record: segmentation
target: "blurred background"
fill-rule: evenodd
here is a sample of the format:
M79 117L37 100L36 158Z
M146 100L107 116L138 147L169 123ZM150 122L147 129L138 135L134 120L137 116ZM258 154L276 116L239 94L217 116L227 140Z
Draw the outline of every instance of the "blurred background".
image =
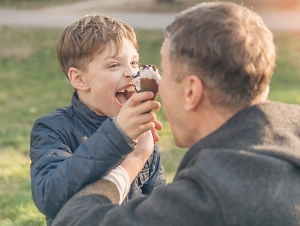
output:
M47 0L0 0L0 226L45 225L44 217L36 208L31 198L30 181L29 137L32 125L37 118L49 113L57 108L69 105L73 90L58 66L55 52L56 40L63 27L78 18L88 13L97 13L106 14L125 21L132 25L136 30L139 46L140 60L141 64L147 63L160 65L159 51L163 40L163 29L174 17L180 11L201 2L200 0L118 0ZM277 65L271 85L270 99L289 103L300 104L300 34L300 0L231 0L246 5L261 15L269 28L273 31L277 50ZM163 162L167 175L168 182L172 181L178 165L185 151L174 146L170 129L162 109L158 116L164 125L164 130L160 132L161 139L159 143L163 158Z

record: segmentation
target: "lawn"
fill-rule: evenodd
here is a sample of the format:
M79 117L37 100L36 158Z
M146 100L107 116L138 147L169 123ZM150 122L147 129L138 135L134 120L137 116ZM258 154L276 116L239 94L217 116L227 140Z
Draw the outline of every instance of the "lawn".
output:
M0 226L45 225L44 218L35 207L32 201L30 191L29 160L28 155L30 130L35 119L54 110L59 107L69 105L73 90L60 70L56 59L55 48L56 40L60 30L54 29L23 29L0 27L0 110ZM300 32L298 33L275 33L275 39L278 49L278 57L277 66L271 86L270 99L292 103L300 104L300 67L297 61L300 53ZM176 168L184 152L173 145L170 129L162 110L158 116L164 125L164 130L160 133L161 137L160 146L169 182L173 178ZM150 63L159 65L159 50L163 37L162 32L138 31L137 35L139 40L141 63Z

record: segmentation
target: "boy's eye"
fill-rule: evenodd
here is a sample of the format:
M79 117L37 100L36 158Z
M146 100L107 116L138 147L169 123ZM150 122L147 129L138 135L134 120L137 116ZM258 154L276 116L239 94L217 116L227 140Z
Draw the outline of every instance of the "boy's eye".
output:
M119 66L119 64L117 63L113 63L115 64L112 64L108 67L111 68L115 68Z
M138 61L134 61L130 63L132 64L131 65L134 67L138 67L139 62Z

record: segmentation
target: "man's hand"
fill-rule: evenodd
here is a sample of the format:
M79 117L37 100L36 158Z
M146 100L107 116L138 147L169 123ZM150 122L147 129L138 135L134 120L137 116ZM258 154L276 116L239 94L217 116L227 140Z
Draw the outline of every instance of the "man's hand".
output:
M135 148L125 159L120 165L121 166L126 170L129 176L130 180L130 182L132 182L136 176L142 169L145 163L150 156L153 151L154 145L152 132L151 131L147 131L139 136L137 140L137 144Z
M141 93L137 93L132 96L128 100L123 106L115 120L119 126L126 135L133 140L135 140L142 134L147 131L151 130L153 134L154 141L158 141L159 138L155 130L156 129L160 130L162 127L161 123L156 120L156 115L152 110L160 110L160 103L151 99L153 98L154 94L151 92L143 92Z

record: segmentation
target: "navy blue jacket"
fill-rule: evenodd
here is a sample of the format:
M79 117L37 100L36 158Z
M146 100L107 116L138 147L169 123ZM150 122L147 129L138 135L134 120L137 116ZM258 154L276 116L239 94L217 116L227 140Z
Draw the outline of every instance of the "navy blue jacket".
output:
M32 194L34 202L40 211L46 216L48 225L50 225L58 212L67 201L77 192L87 185L100 179L121 163L124 159L132 150L124 138L111 119L105 116L98 116L80 101L75 92L72 99L72 105L65 108L59 109L50 114L40 118L34 123L32 130L30 140L31 176ZM143 169L135 179L132 184L128 195L128 199L146 194L150 194L153 189L166 183L164 171L161 162L160 154L156 144L153 153L146 163Z

